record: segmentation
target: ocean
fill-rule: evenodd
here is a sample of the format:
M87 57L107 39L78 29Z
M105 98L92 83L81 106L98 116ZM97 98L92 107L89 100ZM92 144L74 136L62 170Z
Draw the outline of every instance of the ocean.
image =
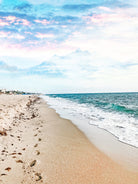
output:
M45 99L50 106L56 110L56 112L60 114L60 116L69 119L76 125L79 127L79 122L84 125L80 128L82 129L91 129L94 125L111 133L115 136L121 141L136 147L138 147L138 93L90 93L84 94L55 94L45 95ZM87 131L85 130L85 134Z

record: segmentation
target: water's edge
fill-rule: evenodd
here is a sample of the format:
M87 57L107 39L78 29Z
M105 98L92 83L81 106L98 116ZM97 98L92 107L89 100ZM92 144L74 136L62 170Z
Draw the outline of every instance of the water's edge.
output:
M72 120L71 119L64 116L57 112L57 110L55 109L41 96L44 100L48 106L48 107L52 109L62 118L67 119L73 123L76 127L82 131L85 135L97 148L108 156L116 162L117 162L122 165L123 165L133 172L138 172L138 164L137 166L138 160L138 148L136 147L120 141L118 138L111 133L106 130L100 128L95 125L92 125L92 129L93 131L89 134L87 133L81 128ZM79 123L83 123L81 122L79 121Z
M43 97L47 102L47 103L51 105L52 108L56 109L57 112L63 117L71 120L75 124L83 130L87 130L91 129L92 124L97 126L97 127L105 130L109 132L116 137L122 142L131 145L135 147L138 147L138 133L137 135L138 129L138 119L134 118L133 116L129 116L125 114L121 113L107 111L100 108L97 108L93 106L93 104L88 105L85 101L85 97L83 102L82 104L63 97L64 98L57 97L45 96ZM82 122L83 120L83 123L77 123L81 121ZM85 131L85 132L87 136L87 131Z

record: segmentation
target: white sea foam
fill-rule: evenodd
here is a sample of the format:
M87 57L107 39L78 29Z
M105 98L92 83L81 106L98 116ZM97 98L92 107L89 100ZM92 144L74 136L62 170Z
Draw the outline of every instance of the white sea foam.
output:
M65 99L57 97L55 98L47 96L42 97L44 98L51 107L55 109L57 113L58 113L63 117L69 119L83 131L87 134L89 128L89 132L90 134L91 125L95 125L99 127L108 131L114 135L121 141L128 144L138 147L138 120L133 117L129 117L129 116L125 114L121 114L113 112L108 112L103 110L99 108L96 108L92 105L83 104L79 104L70 100ZM83 124L79 124L81 120L82 123L83 121Z

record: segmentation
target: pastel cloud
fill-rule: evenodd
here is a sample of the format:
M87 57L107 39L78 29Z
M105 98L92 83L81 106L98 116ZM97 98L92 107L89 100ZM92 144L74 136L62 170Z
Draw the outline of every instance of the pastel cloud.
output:
M7 26L11 24L7 22L6 22L1 19L0 20L0 26Z
M50 21L46 20L48 19L45 19L41 20L35 20L36 23L40 23L41 24L46 25L50 24Z
M2 17L2 19L0 19L0 26L8 26L13 25L11 24L18 25L29 26L30 24L30 22L28 20L19 18L14 16L8 16L6 17Z
M99 90L105 91L109 88L111 90L129 90L130 87L136 91L135 87L132 81L138 77L136 72L138 67L137 63L138 53L137 54L138 42L138 34L137 32L138 16L137 10L138 6L136 0L128 0L126 4L123 0L116 1L102 0L93 1L87 0L79 0L75 2L71 0L67 1L63 0L55 0L51 1L41 0L40 1L26 0L4 0L0 5L0 60L3 61L0 65L1 69L0 76L0 84L5 77L5 84L12 80L9 75L13 75L14 80L19 81L18 84L23 83L25 89L36 89L35 86L39 86L43 93L48 88L55 93L59 87L63 93L66 87L69 91L78 90L90 92L94 90L101 91ZM15 67L15 72L7 68ZM29 86L29 79L33 86ZM127 87L127 81L131 84ZM121 87L123 83L125 87ZM36 76L36 82L34 79Z
M53 38L55 36L52 34L47 34L37 33L36 37L41 39L46 38Z
M4 62L0 61L0 70L2 70L12 72L17 71L17 67L13 66L11 66L7 64Z
M83 18L89 21L87 23L88 25L91 21L91 23L99 24L110 23L115 22L113 23L118 22L116 23L127 20L131 17L125 15L111 14L98 14L100 15L87 16Z
M16 17L14 16L8 16L4 18L6 19L5 20L9 21L10 23L14 23L16 21Z
M78 89L84 90L88 92L92 88L95 93L97 90L102 91L107 90L110 85L112 90L116 90L116 88L119 90L126 90L129 82L130 84L131 90L136 91L136 87L133 80L138 77L137 68L138 70L138 64L133 65L130 63L126 64L125 67L119 68L118 63L114 62L108 61L108 63L103 63L102 67L95 61L93 64L91 61L93 57L89 52L85 51L78 50L70 54L63 56L55 56L48 60L32 67L24 69L17 68L14 72L14 74L12 70L8 70L6 67L2 69L9 72L14 76L15 73L18 77L18 80L25 81L24 86L28 86L27 80L32 81L30 82L36 84L27 89L33 90L36 85L40 87L39 92L44 92L46 88L41 88L41 85L44 84L46 85L47 89L50 93L55 89L61 93L64 89L62 86L66 87L66 90L71 89L75 92L74 90L80 90ZM85 65L87 60L87 66ZM73 84L71 83L73 79Z
M12 39L13 38L19 40L17 39L21 40L19 39L24 39L26 38L22 35L18 34L13 34L15 33L12 34L9 32L0 31L0 38L5 38Z
M58 44L49 42L48 41L46 45L37 46L39 45L39 41L38 40L35 42L33 41L32 43L30 40L30 45L32 45L31 47L29 46L25 47L19 44L20 43L13 44L12 42L12 44L4 42L4 44L3 45L1 41L0 44L0 57L10 57L27 58L25 57L32 59L34 58L34 61L37 57L37 63L39 63L45 59L45 58L49 59L55 54L60 56L62 55L71 53L71 52L75 49L71 47L73 46L67 46L63 44ZM4 36L6 36L5 34Z
M138 13L137 15L136 10L135 8L131 8L119 9L121 8L112 9L104 7L99 7L99 9L105 11L103 12L98 14L98 13L93 14L88 16L84 16L82 17L86 22L88 24L96 24L100 26L101 26L108 23L109 24L114 23L118 23L126 21L129 23L131 21L138 19Z
M63 72L62 72L61 68L59 68L54 64L52 64L44 62L38 65L36 65L32 67L21 69L23 68L19 68L15 66L10 65L4 62L0 61L0 71L3 71L3 73L7 73L7 71L10 75L14 75L15 74L19 76L17 77L20 77L26 75L39 75L37 76L42 75L46 75L48 77L61 77L63 76Z
M22 19L16 19L15 25L16 23L17 25L20 24L25 26L29 26L30 24L28 20Z

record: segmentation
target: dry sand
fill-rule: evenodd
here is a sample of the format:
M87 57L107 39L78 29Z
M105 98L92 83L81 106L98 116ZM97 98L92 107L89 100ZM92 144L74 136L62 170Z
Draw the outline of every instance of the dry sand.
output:
M43 100L33 96L14 96L0 95L0 125L1 129L0 136L0 184L35 184L39 183L48 184L138 184L138 171L132 172L112 160L93 145L90 142L80 130L69 121L61 118L56 114L54 110L49 108Z

